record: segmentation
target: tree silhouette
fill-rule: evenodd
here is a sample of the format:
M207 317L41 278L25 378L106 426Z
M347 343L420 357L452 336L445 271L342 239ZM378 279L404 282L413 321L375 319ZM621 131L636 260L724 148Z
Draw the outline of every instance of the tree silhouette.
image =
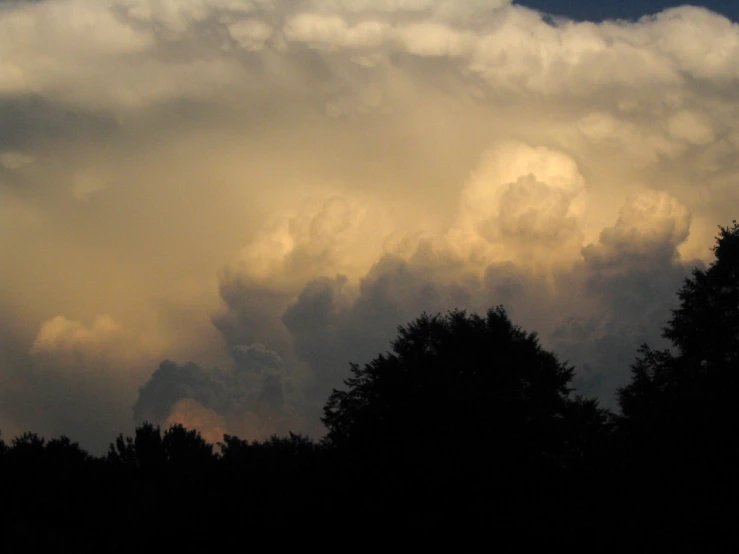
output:
M144 472L181 471L190 472L199 470L214 462L213 445L207 442L197 430L188 430L180 424L173 424L162 433L160 428L147 422L136 428L134 437L119 435L114 443L110 444L106 460L113 465L139 469Z
M581 459L595 428L603 430L607 415L593 402L571 396L572 367L560 362L554 354L541 348L535 333L528 333L512 323L502 306L488 311L485 317L460 311L434 316L425 314L399 330L390 353L382 354L363 367L351 365L353 376L345 381L348 390L334 390L325 406L323 421L328 429L327 444L342 457L341 467L352 468L349 481L366 483L366 496L388 494L388 489L411 489L425 502L432 496L449 503L454 495L474 496L492 488L500 492L495 498L502 503L506 494L520 495L522 491L553 485L574 458Z
M394 531L415 536L435 535L439 529L454 529L458 540L464 535L481 539L480 530L493 534L499 547L520 547L522 539L535 544L580 535L586 518L571 519L572 510L593 506L592 468L609 429L609 414L597 406L597 402L573 395L570 386L574 369L540 346L537 336L513 324L501 306L488 311L484 317L457 310L441 315L424 314L399 330L390 352L378 356L363 367L351 365L352 376L345 381L346 390L334 390L325 406L323 422L329 430L325 442L338 504L355 506L367 526L386 529L388 518L401 523Z
M739 357L739 225L735 221L732 227L721 227L713 250L717 259L705 270L696 268L678 293L680 303L663 331L663 336L672 342L674 350L657 351L643 344L636 362L632 365L632 382L619 390L619 402L626 420L648 426L692 412L700 412L689 417L692 422L703 420L702 416L712 414L729 407L723 401L727 392L732 394L738 381ZM713 417L713 424L719 423L719 418Z
M721 227L713 249L716 259L706 271L695 269L678 294L681 303L664 331L664 336L672 341L679 352L680 357L688 359L697 364L706 372L710 372L713 368L739 364L739 225L735 220L732 227Z
M721 227L714 246L715 260L707 269L695 269L678 293L679 303L662 334L673 343L673 350L654 350L644 344L632 368L631 382L619 390L619 402L623 415L619 424L624 457L631 470L627 473L632 490L653 491L652 498L642 506L660 505L651 511L670 515L672 525L714 526L734 512L719 509L739 490L735 469L739 461L739 404L735 399L739 383L739 225L735 221L731 227ZM651 467L660 471L644 471Z

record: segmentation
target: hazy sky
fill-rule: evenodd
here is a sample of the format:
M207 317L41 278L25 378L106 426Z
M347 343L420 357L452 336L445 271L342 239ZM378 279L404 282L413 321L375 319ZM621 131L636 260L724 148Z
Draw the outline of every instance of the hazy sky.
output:
M215 441L225 432L251 439L290 429L320 436L319 414L329 392L348 376L350 361L363 363L388 348L398 326L421 314L458 307L481 312L502 302L517 325L539 332L542 343L576 366L578 387L610 406L641 341L661 347L660 334L683 279L696 264L709 261L717 225L731 223L739 201L739 27L720 13L697 7L668 8L635 20L635 13L612 13L632 20L579 21L548 15L500 0L49 0L38 2L0 2L0 367L0 428L6 438L29 428L47 436L68 435L96 452L141 421L194 425ZM549 3L548 12L603 19L575 0ZM662 10L666 2L639 3Z

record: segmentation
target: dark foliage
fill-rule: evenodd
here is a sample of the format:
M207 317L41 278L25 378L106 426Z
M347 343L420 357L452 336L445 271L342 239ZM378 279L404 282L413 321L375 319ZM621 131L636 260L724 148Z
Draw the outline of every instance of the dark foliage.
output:
M679 427L684 440L686 433L691 433L691 440L697 440L699 434L728 425L734 426L739 423L732 399L738 382L739 358L739 225L735 222L732 227L721 228L714 249L716 259L707 270L695 269L678 294L680 304L662 333L673 343L674 350L656 351L644 344L632 369L632 382L619 391L619 399L624 418L624 425L647 430L656 427L664 431Z
M333 392L326 404L324 422L329 430L327 439L334 447L358 451L362 455L393 457L417 468L430 458L457 465L468 465L473 458L483 466L513 469L538 464L562 465L566 453L568 404L572 401L569 386L574 369L559 362L555 356L541 348L535 334L525 332L512 324L503 307L488 311L486 318L456 310L444 316L423 315L407 326L399 328L392 352L378 357L363 368L352 366L353 376L345 382L349 390Z
M362 368L354 364L344 391L335 390L328 400L323 421L328 429L327 440L349 488L365 499L367 509L382 512L394 505L423 519L448 526L458 518L506 519L515 509L550 520L564 489L576 487L574 472L598 457L601 439L607 435L609 416L592 401L573 396L569 387L574 371L540 346L535 333L528 333L513 324L501 306L482 316L459 311L433 316L426 314L399 330L391 352L381 355ZM474 507L482 504L486 506L483 512ZM448 509L457 506L454 516Z
M729 524L737 514L728 501L739 492L736 468L739 463L739 403L735 400L739 382L739 226L735 221L732 227L721 227L714 249L716 259L706 270L695 269L678 293L679 305L662 333L673 343L673 350L656 351L644 344L632 368L631 383L619 390L619 400L623 415L619 424L620 456L629 469L623 472L631 487L652 491L650 502L641 506L660 506L655 511L663 515L664 520L697 534L707 533L706 529Z

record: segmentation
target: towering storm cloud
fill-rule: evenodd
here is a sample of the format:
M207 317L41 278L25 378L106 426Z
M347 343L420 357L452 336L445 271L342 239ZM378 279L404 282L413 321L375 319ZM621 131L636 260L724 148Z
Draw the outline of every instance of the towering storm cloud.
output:
M361 363L388 349L397 327L420 314L458 308L481 311L502 302L518 325L538 331L543 343L576 366L580 389L611 404L641 341L660 346L660 332L683 279L695 265L709 261L716 227L737 217L739 165L739 26L703 8L683 6L632 21L579 22L551 17L504 0L198 0L48 0L0 3L0 379L0 428L6 436L29 429L48 435L67 433L91 449L102 449L115 435L145 420L196 426L215 441L225 432L255 439L289 430L321 434L318 416L328 393L348 375L349 362Z

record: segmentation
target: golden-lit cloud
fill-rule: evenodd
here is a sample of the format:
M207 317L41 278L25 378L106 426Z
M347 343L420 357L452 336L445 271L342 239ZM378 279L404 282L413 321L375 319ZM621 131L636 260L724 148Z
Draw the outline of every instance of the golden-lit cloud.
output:
M224 418L215 411L206 408L196 401L191 398L183 398L173 405L169 414L163 423L167 426L179 424L189 429L197 429L205 440L214 444L222 441L227 429Z
M109 340L119 334L121 330L119 325L109 316L98 316L89 328L78 321L71 321L62 316L58 316L42 324L32 348L32 354L58 354L76 356L88 351L98 352Z
M2 3L0 7L0 317L9 337L0 343L0 422L49 434L66 433L97 448L137 422L180 423L256 438L288 429L320 432L318 417L327 393L346 377L349 361L363 362L387 348L398 326L421 312L506 304L517 324L539 331L543 341L577 366L581 389L611 402L640 341L656 341L682 279L696 262L708 260L716 227L736 217L739 172L738 25L706 9L684 6L632 21L580 22L551 18L508 1L456 0L50 0Z

